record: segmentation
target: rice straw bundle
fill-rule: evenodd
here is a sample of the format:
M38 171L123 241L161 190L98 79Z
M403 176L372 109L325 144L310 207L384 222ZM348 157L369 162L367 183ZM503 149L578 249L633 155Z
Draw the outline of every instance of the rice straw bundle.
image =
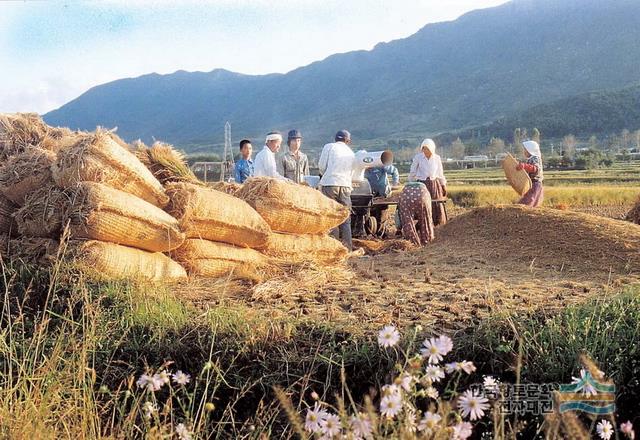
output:
M333 263L342 262L347 258L348 251L341 242L327 235L295 235L276 233L272 233L269 238L267 245L263 251L267 255L291 262L315 261L323 263Z
M171 145L159 142L155 142L150 148L139 142L135 148L134 153L141 161L163 185L172 182L187 182L198 185L202 184L198 178L193 173L186 162L184 155L180 152L174 149Z
M269 262L268 258L253 249L242 248L227 244L200 239L187 239L181 247L171 253L172 257L183 265L191 275L207 277L218 277L231 274L235 278L258 280L262 279L260 273L264 271Z
M19 205L23 204L25 200L25 196L42 187L51 185L53 182L51 172L51 166L54 162L56 158L55 153L38 147L26 147L24 151L11 157L0 169L0 192L11 201Z
M63 212L68 201L68 197L63 190L53 185L48 185L37 190L26 196L24 204L14 215L19 233L29 237L58 238L62 230Z
M640 197L634 206L627 214L625 218L626 220L640 225Z
M71 237L77 239L91 239L115 243L155 252L165 252L179 247L184 242L184 235L179 228L178 221L170 215L153 205L132 195L95 182L82 182L69 191L69 204L65 211L65 219L68 219Z
M160 183L132 152L123 146L123 142L109 132L100 129L94 134L83 135L76 144L59 152L57 160L52 167L53 177L56 183L63 188L70 187L79 182L95 182L102 183L134 195L152 204L162 208L168 203L168 199Z
M507 153L507 155L503 161L502 165L507 181L518 194L522 196L530 190L532 186L531 180L527 172L523 170L516 170L519 163L513 156Z
M56 259L59 248L59 242L55 240L47 238L27 237L18 238L10 240L8 244L8 256L12 261L29 264L46 265L51 265Z
M187 238L202 238L256 249L264 246L271 231L268 225L254 209L242 200L227 194L207 188L186 183L169 183L166 188L171 201L167 210L178 220Z
M348 208L328 198L318 191L306 186L271 178L250 178L235 195L244 200L256 209L274 231L298 234L319 234L324 233L343 223L350 215Z
M39 146L47 136L48 127L36 113L17 113L15 114L0 114L0 160L4 160L13 155L23 152L26 147L31 146Z
M223 192L230 195L235 195L240 189L243 185L233 182L215 182L211 183L208 183L207 186L212 189Z
M0 194L0 234L10 234L18 229L15 224L13 215L18 208L15 204L5 197Z
M10 238L9 235L5 234L0 234L0 258L5 261L9 259L8 252L8 246Z
M90 278L103 281L122 280L136 280L157 283L173 283L185 281L187 277L185 270L177 263L161 253L155 253L111 243L91 240L92 241L70 241L69 246L68 258L72 263L74 267L82 271Z

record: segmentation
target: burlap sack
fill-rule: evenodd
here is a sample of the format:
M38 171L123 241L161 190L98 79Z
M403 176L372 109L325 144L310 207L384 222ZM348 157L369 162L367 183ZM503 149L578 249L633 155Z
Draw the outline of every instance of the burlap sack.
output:
M167 211L178 219L183 230L188 238L199 238L232 244L243 247L260 248L264 246L270 233L270 228L260 215L244 201L230 195L211 189L186 183L171 183L166 186L166 191L171 200Z
M262 277L260 273L268 265L268 258L256 251L248 248L242 248L227 244L200 239L187 239L181 247L171 253L172 257L183 265L191 275L206 277L214 277L229 276L254 280L258 280Z
M59 238L62 231L63 211L67 205L68 200L68 195L61 189L53 185L49 185L39 189L26 196L24 205L16 211L14 215L18 230L21 235L29 237L54 238Z
M0 169L0 193L19 206L23 205L26 196L36 190L45 186L50 186L53 182L51 172L51 165L56 161L56 156L53 152L37 147L27 147L23 152L10 157Z
M324 263L336 263L344 261L346 259L348 252L347 248L343 246L341 242L327 235L296 235L276 233L272 233L269 238L267 245L263 251L264 254L294 263L298 262L309 261Z
M74 145L59 152L57 161L52 166L53 177L56 183L63 188L68 188L79 182L99 182L136 196L156 206L163 208L167 205L168 199L161 184L119 138L112 134L103 130L98 130L93 134L86 134Z
M250 178L235 195L250 204L266 221L274 231L298 234L319 234L324 233L336 227L345 221L350 215L349 209L330 199L318 191L310 187L271 178Z
M154 253L116 244L91 240L93 241L72 241L69 245L68 255L75 267L83 271L89 278L106 281L115 280L132 280L147 281L157 283L172 283L185 281L187 277L185 270L177 263L161 253Z
M114 189L103 184L92 182L83 182L68 191L69 201L65 211L64 222L68 221L71 238L80 239L91 239L115 243L154 252L165 252L179 247L184 242L184 235L180 230L177 220L170 215L153 205L133 195Z

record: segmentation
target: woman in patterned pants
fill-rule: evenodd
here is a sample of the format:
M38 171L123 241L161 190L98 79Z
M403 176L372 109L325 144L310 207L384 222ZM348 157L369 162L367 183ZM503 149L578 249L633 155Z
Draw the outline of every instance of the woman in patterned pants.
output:
M398 207L400 219L402 227L402 234L404 238L419 246L423 246L434 239L434 226L432 214L432 203L430 194L427 188L423 183L417 182L411 182L406 184L400 196Z

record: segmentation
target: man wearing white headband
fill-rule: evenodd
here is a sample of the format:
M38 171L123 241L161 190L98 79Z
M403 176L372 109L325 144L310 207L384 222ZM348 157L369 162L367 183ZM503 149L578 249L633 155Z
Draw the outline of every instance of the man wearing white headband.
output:
M428 138L423 140L421 147L421 152L414 157L410 170L408 180L420 182L426 185L432 200L437 200L445 198L447 193L446 188L447 182L444 175L442 162L440 156L435 153L436 149L435 141ZM446 215L444 205L433 201L432 208L433 222L435 226L441 225L446 223Z
M265 145L261 151L256 156L254 162L254 176L259 177L269 177L288 180L277 171L277 164L275 155L280 149L282 141L282 135L278 132L269 132L265 141Z
M544 193L542 184L543 176L542 156L539 144L536 142L531 140L523 142L524 152L526 158L526 162L520 162L517 167L518 170L525 170L531 179L532 183L532 187L521 199L518 203L534 208L542 205L544 197Z

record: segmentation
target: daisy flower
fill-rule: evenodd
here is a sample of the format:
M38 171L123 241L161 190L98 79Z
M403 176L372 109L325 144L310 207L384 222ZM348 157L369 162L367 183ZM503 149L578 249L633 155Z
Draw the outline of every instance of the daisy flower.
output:
M461 422L453 426L452 440L465 440L472 435L472 427L471 423L467 422Z
M483 382L483 387L485 391L486 392L496 394L499 392L499 381L494 378L495 377L489 376L485 376Z
M401 388L397 385L394 384L390 385L384 385L382 388L382 395L383 397L392 396L396 396L401 397Z
M613 434L613 427L611 423L609 421L605 420L601 420L597 425L596 429L598 434L601 439L606 440L610 440Z
M396 328L396 327L391 325L387 325L379 332L378 339L378 343L381 347L386 348L395 346L399 342L400 334Z
M443 356L449 353L453 348L453 342L451 338L445 335L441 335L441 336L437 338L436 342L439 348L440 348L440 352Z
M410 392L414 381L414 377L410 374L405 372L399 378L398 377L400 386L407 392Z
M436 400L439 398L439 394L438 390L434 387L432 386L430 386L425 389L426 395L430 398L434 400Z
M170 373L166 370L162 370L162 371L155 375L153 376L157 379L156 380L160 379L163 383L164 384L168 384L170 381Z
M305 420L305 429L310 432L315 433L320 432L321 428L320 423L323 420L328 416L327 412L321 409L320 405L316 402L313 409L308 409Z
M190 375L185 373L180 370L178 370L172 376L174 383L178 384L179 385L183 385L183 386L189 383L191 379Z
M372 424L367 415L360 412L357 416L353 416L350 421L350 427L354 437L364 439L372 439Z
M633 425L631 421L627 421L627 422L621 424L620 427L620 431L627 437L632 440L636 439L635 438L635 433L633 427Z
M443 378L445 377L445 374L442 368L436 365L428 365L426 369L425 375L427 379L431 381L433 383L438 382Z
M443 360L443 354L442 349L434 337L423 341L423 348L420 349L420 352L424 358L428 358L428 362L431 364L436 364Z
M165 384L162 380L158 375L150 376L146 374L142 374L136 382L136 385L140 388L145 388L150 391L154 392L159 390Z
M341 430L341 426L339 417L334 414L327 414L324 418L320 420L319 424L320 424L321 431L327 438L332 438L340 434Z
M183 423L179 423L181 424L176 425L175 431L178 436L179 440L191 440L193 439L193 435Z
M417 426L417 417L415 411L416 410L411 409L406 411L405 415L404 426L405 430L412 433L416 432Z
M588 382L586 382L582 387L581 392L582 390L582 393L588 396L594 396L598 393L597 392L593 385ZM572 381L571 384L577 384L581 382L585 377L587 375L587 371L585 369L581 369L580 372L580 377L572 377Z
M398 395L391 395L383 398L380 403L380 411L382 415L389 418L393 418L401 411L402 407L402 398Z
M426 435L430 435L434 432L436 427L442 418L440 415L427 411L421 420L418 426L418 431L424 432Z
M151 419L154 414L158 411L156 404L152 402L148 401L147 401L143 404L142 408L144 412L144 415L146 419Z
M488 400L485 396L478 394L471 390L466 390L460 397L458 403L458 407L461 411L463 417L469 417L473 421L482 418L484 415L484 411L489 408Z

